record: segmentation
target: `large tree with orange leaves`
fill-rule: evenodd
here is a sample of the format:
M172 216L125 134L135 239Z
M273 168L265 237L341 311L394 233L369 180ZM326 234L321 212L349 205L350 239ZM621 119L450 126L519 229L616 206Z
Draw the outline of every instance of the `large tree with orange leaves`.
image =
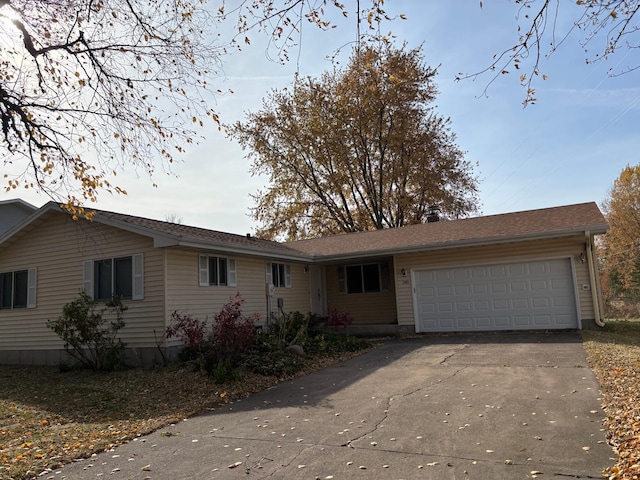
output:
M205 122L218 122L218 117L212 106L216 89L210 82L211 74L219 74L220 58L249 41L247 32L262 30L276 42L279 55L285 59L301 22L310 22L323 29L331 26L324 17L324 5L328 3L346 13L346 7L336 1L320 2L309 0L242 0L229 7L224 1L210 3L205 0L0 0L0 146L7 189L35 188L68 205L70 209L96 199L101 190L124 193L114 178L119 171L133 169L151 174L158 168L169 164L202 136ZM350 2L351 12L372 22L384 15L383 0L360 1ZM233 25L229 39L216 35L220 21Z
M269 176L269 187L255 196L256 204L252 214L262 225L257 234L262 237L296 239L329 234L397 227L426 221L431 207L435 205L445 217L463 217L477 210L477 180L473 173L473 167L456 144L449 119L438 114L432 104L437 94L434 78L437 71L425 65L420 49L396 48L386 42L356 48L346 68L327 72L320 78L297 79L292 90L275 91L265 100L263 109L230 127L231 134L249 151L254 173Z
M615 181L608 195L602 206L609 225L608 233L604 236L602 245L605 286L609 297L630 296L640 301L640 165L626 167Z

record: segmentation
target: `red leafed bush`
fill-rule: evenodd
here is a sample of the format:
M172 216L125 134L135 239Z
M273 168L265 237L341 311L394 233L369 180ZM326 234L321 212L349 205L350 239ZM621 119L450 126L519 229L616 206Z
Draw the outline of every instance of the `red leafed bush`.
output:
M187 314L182 314L175 311L171 314L172 324L166 328L166 338L178 337L187 348L201 348L204 344L206 340L206 320L201 320L194 318Z
M254 343L256 333L255 324L259 319L257 313L249 317L243 315L241 311L241 306L244 301L238 292L235 297L231 297L221 310L214 318L210 337L218 361L229 361L233 364L237 362L242 353L249 349Z
M327 327L337 330L344 329L353 323L353 317L347 312L340 312L336 309L332 309L329 313L326 323Z

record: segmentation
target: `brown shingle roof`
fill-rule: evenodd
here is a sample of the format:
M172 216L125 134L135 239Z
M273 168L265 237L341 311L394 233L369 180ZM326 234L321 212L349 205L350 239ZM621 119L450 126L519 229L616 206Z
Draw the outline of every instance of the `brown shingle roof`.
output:
M204 248L226 247L244 251L248 253L253 252L265 254L301 256L299 251L294 250L282 243L257 238L201 228L112 212L97 210L95 220L99 221L104 220L108 223L123 227L130 226L132 230L151 236L162 236L168 239L173 239L178 244L183 246L188 245Z
M588 230L596 234L605 233L607 228L606 221L595 202L464 219L413 225L399 228L354 233L285 243L289 247L298 251L322 257L356 256L366 254L377 254L478 244L493 242L508 241L576 234Z

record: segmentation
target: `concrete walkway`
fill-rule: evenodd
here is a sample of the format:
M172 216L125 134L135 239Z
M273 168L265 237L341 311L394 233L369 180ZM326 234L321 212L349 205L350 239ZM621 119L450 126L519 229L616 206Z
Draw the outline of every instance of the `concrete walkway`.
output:
M386 341L380 348L339 365L278 386L205 415L192 418L92 458L71 464L49 476L58 479L238 479L453 479L602 478L603 469L614 464L612 449L605 443L598 382L588 364L578 333L498 334L431 337Z

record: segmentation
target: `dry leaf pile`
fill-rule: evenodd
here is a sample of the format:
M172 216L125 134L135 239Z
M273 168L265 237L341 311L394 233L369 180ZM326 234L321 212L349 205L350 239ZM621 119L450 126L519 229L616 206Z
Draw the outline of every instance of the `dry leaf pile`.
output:
M609 323L604 331L588 332L583 333L585 348L600 383L603 396L603 407L606 413L605 424L607 439L618 455L615 465L608 469L609 480L640 480L640 322L619 321Z
M247 374L239 381L220 386L196 372L173 369L144 370L136 369L106 374L83 371L61 373L57 367L0 366L0 480L30 479L78 458L86 457L206 410L265 389L283 380L283 378ZM343 353L315 360L296 376L303 375L339 362L363 352Z
M134 370L104 374L81 371L62 373L55 367L16 367L0 366L0 480L15 480L32 478L74 459L107 449L176 421L266 388L280 382L283 378L256 376L244 377L241 382L220 386L194 372L167 369L153 370ZM606 419L607 439L618 454L617 462L608 470L609 480L640 480L640 322L610 322L605 330L593 332L583 331L584 345L601 386ZM319 360L298 375L306 374L358 354L350 353Z

